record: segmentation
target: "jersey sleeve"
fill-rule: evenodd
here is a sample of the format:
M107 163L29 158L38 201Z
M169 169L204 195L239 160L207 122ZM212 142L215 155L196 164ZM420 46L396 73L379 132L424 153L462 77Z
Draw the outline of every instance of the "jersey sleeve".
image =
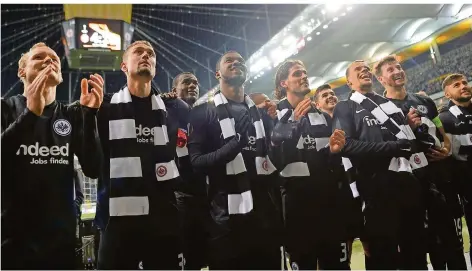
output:
M85 175L91 178L98 178L100 173L102 160L103 156L98 133L96 116L98 109L91 108L81 105L77 102L76 102L68 106L68 112L72 115L74 122L74 126L80 129L74 129L73 139L74 151L78 158L80 164Z
M209 168L216 166L222 166L233 160L241 150L237 137L235 137L218 149L208 153L205 148L209 139L208 135L212 132L209 124L210 120L207 113L208 104L204 104L196 107L191 110L190 117L189 134L188 147L190 158L193 168L201 172L205 172L209 170ZM220 142L212 142L212 144L217 144Z
M349 158L354 157L360 158L371 157L373 158L378 157L396 157L399 151L398 146L395 141L377 142L372 142L360 141L357 136L358 132L354 120L354 116L350 107L347 101L342 101L336 105L333 115L333 129L339 129L345 131L346 141L345 145L340 154L345 157Z
M437 128L443 127L443 125L439 117L439 114L436 105L432 99L428 97L424 97L426 98L426 102L428 109L428 118L434 123Z
M1 127L2 131L1 135L2 155L4 154L8 155L16 152L21 144L21 139L24 134L28 133L32 133L34 130L35 124L39 117L25 107L22 113L18 117L18 118L11 123L12 117L12 112L13 110L7 102L3 98L1 101Z

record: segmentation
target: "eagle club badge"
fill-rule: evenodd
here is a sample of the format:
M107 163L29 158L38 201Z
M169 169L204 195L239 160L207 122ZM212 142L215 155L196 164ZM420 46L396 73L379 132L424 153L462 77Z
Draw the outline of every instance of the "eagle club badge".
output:
M72 128L70 122L64 119L57 119L53 124L53 129L57 135L66 136L70 134Z
M262 164L262 169L266 171L268 171L268 164L267 159L265 159Z
M418 111L422 114L427 114L428 112L428 110L426 106L422 105L418 105L417 108Z
M162 177L166 175L167 173L167 168L164 166L163 165L159 166L156 170L156 174L160 177Z
M421 165L421 160L419 156L417 155L415 155L414 158L414 162L419 165L420 163Z

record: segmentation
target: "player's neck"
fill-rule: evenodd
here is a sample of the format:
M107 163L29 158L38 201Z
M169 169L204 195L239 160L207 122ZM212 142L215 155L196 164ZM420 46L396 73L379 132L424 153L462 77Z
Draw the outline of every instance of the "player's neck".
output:
M400 87L388 87L386 88L387 94L386 92L386 97L390 99L400 100L404 100L407 95L407 94L406 90L404 86Z
M472 102L472 99L465 102L461 102L454 100L451 99L451 100L455 105L466 108L470 106Z
M373 91L371 85L370 87L364 86L366 87L361 87L357 90L356 91L364 95L370 93L374 92Z
M244 88L241 84L241 86L233 86L222 80L220 80L220 89L224 96L228 99L240 103L244 101Z
M52 104L56 99L56 86L50 86L52 87L47 87L45 91L45 104L46 106ZM23 96L27 97L26 92L26 90L29 85L29 84L24 86L24 91Z
M322 109L321 111L325 112L326 113L332 117L333 117L334 107L331 109Z
M292 92L287 92L287 99L290 104L293 108L296 108L299 103L304 100L305 96L304 95L302 96Z
M128 89L131 94L137 97L141 97L142 98L147 97L150 95L151 89L151 80L142 80L144 79L140 78L137 80L131 77L128 77L127 84Z

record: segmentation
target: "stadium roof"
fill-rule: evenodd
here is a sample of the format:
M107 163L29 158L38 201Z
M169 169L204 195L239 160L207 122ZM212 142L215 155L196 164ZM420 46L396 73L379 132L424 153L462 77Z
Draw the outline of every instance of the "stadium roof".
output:
M472 5L454 4L387 4L383 5L377 4L359 4L348 6L339 5L335 7L327 5L320 5L310 11L311 18L317 21L316 28L306 35L296 33L294 38L302 49L290 58L301 59L306 64L310 81L310 87L314 88L324 83L344 76L346 69L350 62L358 59L362 59L373 62L384 56L423 40L428 39L433 34L444 28L472 15ZM271 93L274 87L273 79L276 70L271 62L267 68L250 79L248 86L251 92L260 92ZM290 36L292 33L286 32L283 36ZM265 52L260 55L271 55Z
M133 4L131 24L135 27L133 40L144 39L151 41L158 55L157 75L154 80L162 91L167 91L173 77L184 70L196 73L201 85L202 92L217 83L214 76L215 64L220 55L228 50L236 50L246 57L251 55L263 45L275 34L309 5L295 4L286 5L276 4L231 4L179 5L173 4L165 5ZM64 49L61 42L60 22L64 20L64 14L63 5L53 4L1 4L1 32L2 97L7 92L12 95L22 92L17 75L17 63L21 53L25 51L37 42L43 41L55 49L60 57L64 56ZM114 91L125 83L122 71L117 71L115 77L112 72L107 73L107 84ZM67 93L69 81L65 80L59 87L66 88L57 93ZM72 77L72 90L77 89L76 79ZM68 69L66 61L63 61L63 73L67 73ZM67 95L58 99L67 99Z

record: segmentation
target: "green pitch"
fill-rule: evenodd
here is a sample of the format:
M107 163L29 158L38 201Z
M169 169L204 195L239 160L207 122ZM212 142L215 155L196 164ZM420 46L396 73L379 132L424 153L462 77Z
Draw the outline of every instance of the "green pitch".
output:
M351 269L354 270L365 270L365 265L364 254L362 244L359 240L356 240L353 244L352 252L351 265ZM464 218L462 219L463 227L463 236L464 248L464 252L469 252L470 250L470 237L468 233L467 226ZM428 260L429 262L429 257Z

